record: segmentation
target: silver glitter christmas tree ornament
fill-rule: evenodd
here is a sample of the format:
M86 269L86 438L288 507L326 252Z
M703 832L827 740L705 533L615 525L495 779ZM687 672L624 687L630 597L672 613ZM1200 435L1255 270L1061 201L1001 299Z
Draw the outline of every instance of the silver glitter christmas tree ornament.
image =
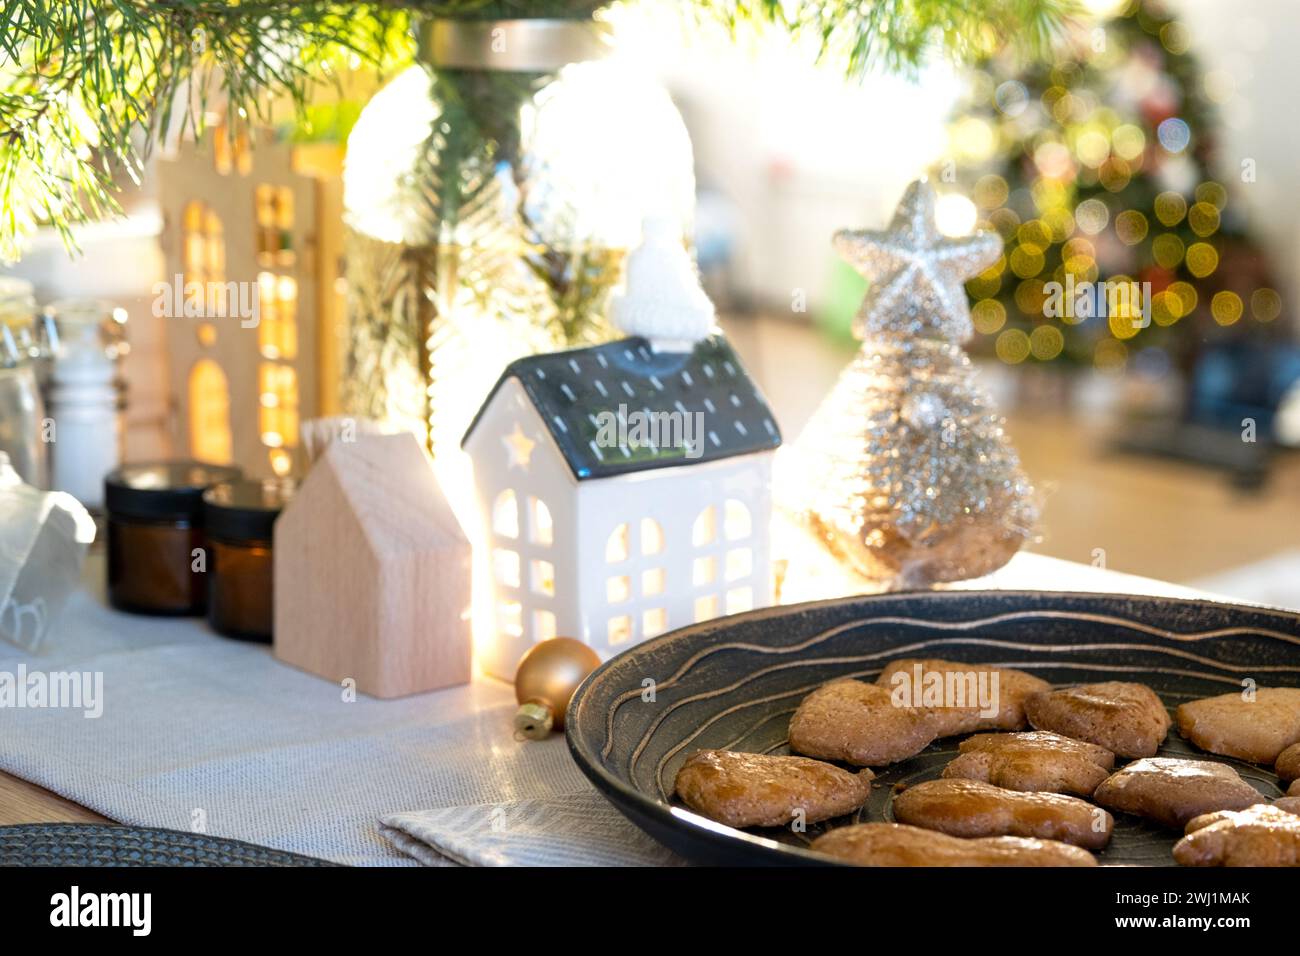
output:
M958 238L943 237L934 226L934 190L923 180L910 184L887 231L843 231L835 235L835 248L872 283L856 319L863 347L814 415L788 460L797 510L831 551L866 578L890 587L916 587L979 576L1004 565L1033 532L1039 514L1033 491L987 394L976 384L975 371L961 345L973 334L963 282L989 267L1001 254L1001 237L985 232Z

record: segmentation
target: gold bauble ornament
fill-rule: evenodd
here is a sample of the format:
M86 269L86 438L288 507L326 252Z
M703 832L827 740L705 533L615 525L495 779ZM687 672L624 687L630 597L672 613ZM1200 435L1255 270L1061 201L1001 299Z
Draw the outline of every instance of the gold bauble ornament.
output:
M595 650L580 641L565 637L557 637L536 644L521 658L515 677L516 698L520 705L514 719L515 730L520 736L538 740L546 738L552 730L563 730L566 710L575 691L585 678L600 665L601 659Z

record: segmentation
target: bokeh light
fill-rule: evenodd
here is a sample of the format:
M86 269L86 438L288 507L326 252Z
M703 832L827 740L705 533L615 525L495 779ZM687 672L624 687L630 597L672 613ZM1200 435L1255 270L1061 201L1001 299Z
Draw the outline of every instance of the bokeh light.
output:
M1034 358L1043 361L1049 361L1057 357L1063 349L1065 343L1064 336L1060 329L1053 325L1042 324L1036 327L1029 336L1030 351Z
M1112 135L1112 142L1114 151L1119 157L1128 162L1132 162L1138 159L1144 151L1146 146L1145 136L1140 128L1131 124L1125 124L1117 128Z
M1185 316L1191 313L1196 309L1199 298L1196 288L1189 283L1182 281L1177 281L1170 284L1165 291L1170 294L1176 296L1181 303L1181 316Z
M1190 128L1184 120L1176 117L1171 117L1161 122L1157 128L1157 136L1162 147L1168 152L1177 154L1187 148L1190 142L1191 133Z
M1272 288L1258 288L1252 293L1250 305L1252 314L1256 320L1263 322L1270 322L1276 319L1281 313L1282 304L1280 295Z
M1092 198L1079 203L1075 211L1075 219L1079 229L1090 235L1097 235L1105 229L1109 221L1109 211L1105 203L1098 199Z
M1185 250L1184 242L1174 233L1162 233L1154 238L1152 242L1152 253L1156 263L1163 268L1172 270L1182 262Z
M992 298L985 298L975 303L972 309L972 319L975 329L982 334L989 335L995 334L1002 329L1006 322L1006 311L1001 302Z
M984 209L994 209L1004 204L1007 200L1009 193L1009 189L1005 179L995 173L980 178L975 185L973 192L973 197L978 206Z
M1222 326L1229 326L1235 324L1241 317L1244 310L1241 298L1234 292L1225 290L1215 294L1211 301L1211 313L1216 323Z
M1187 211L1187 203L1183 196L1177 192L1167 191L1159 194L1156 198L1154 204L1154 211L1158 220L1166 227L1173 227L1182 221Z
M1207 202L1197 202L1188 211L1188 225L1197 236L1207 237L1218 230L1220 223L1220 217L1218 207Z
M1186 262L1188 270L1197 278L1205 278L1214 272L1218 264L1218 253L1212 245L1204 242L1197 242L1188 248L1186 255Z
M1208 203L1221 210L1226 206L1227 195L1226 190L1219 182L1207 181L1197 186L1194 194L1196 201Z
M1024 84L1018 81L1013 80L1002 83L998 86L995 93L995 103L998 109L1005 115L1013 118L1021 115L1026 109L1028 102L1028 92Z
M1148 222L1146 218L1139 210L1126 210L1117 216L1115 222L1115 232L1120 240L1127 245L1134 245L1141 242L1146 236L1148 231Z
M1031 353L1030 337L1023 330L1013 328L1003 331L996 340L995 350L998 357L1007 364L1018 364L1024 361Z

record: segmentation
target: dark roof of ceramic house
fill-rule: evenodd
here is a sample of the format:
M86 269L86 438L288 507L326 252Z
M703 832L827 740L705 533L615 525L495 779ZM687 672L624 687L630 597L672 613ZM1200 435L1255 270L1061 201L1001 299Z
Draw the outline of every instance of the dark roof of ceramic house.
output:
M465 434L467 441L504 382L516 377L541 417L577 480L601 478L664 467L705 462L777 448L782 439L772 411L725 338L716 334L697 343L691 353L655 352L644 338L632 337L593 347L520 358L507 366ZM692 447L682 445L680 432L664 445L638 444L628 428L608 427L619 420L620 412L671 413L678 423L690 416Z

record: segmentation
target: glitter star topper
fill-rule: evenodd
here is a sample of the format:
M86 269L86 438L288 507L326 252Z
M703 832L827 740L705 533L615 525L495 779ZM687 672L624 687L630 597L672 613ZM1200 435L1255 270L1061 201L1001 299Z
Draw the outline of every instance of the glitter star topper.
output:
M990 267L1002 253L1002 239L997 233L982 231L963 237L942 236L935 224L935 194L929 183L923 178L908 185L887 230L840 230L832 239L838 253L871 283L855 320L855 332L860 338L903 333L957 343L966 342L973 333L964 282Z

